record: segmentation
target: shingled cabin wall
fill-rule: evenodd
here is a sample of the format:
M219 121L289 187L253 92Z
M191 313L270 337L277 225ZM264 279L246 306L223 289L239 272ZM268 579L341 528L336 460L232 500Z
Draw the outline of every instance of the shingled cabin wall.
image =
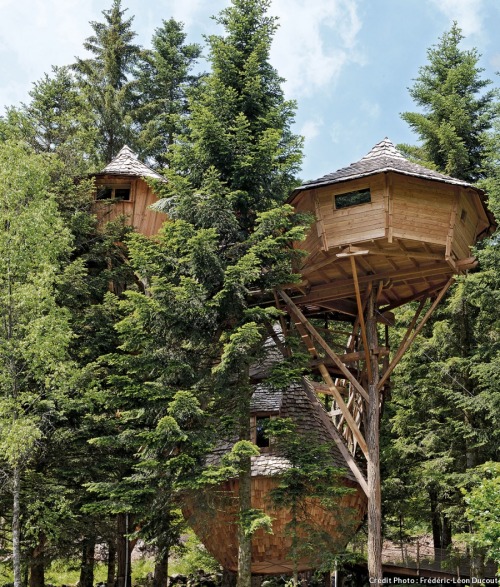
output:
M340 487L351 489L339 498L335 508L325 507L318 499L306 497L302 504L301 515L316 530L329 536L339 552L343 549L357 530L366 512L366 497L348 467L332 438L333 424L319 400L311 401L310 393L314 394L311 382L306 378L291 384L284 390L277 390L265 382L272 364L281 357L272 341L268 340L265 345L268 351L260 363L250 369L256 382L251 403L251 415L267 414L271 417L290 418L304 437L304 442L320 443L326 446L331 457L331 464L342 471L337 481ZM251 482L252 508L261 509L272 517L272 534L259 529L254 535L252 541L252 571L253 575L280 574L290 574L294 570L291 555L292 540L289 531L289 525L293 519L290 509L273 507L271 492L280 482L280 477L291 465L276 446L272 444L266 449L261 449L261 454L252 458L252 478ZM186 496L182 512L190 525L209 551L224 568L233 571L237 570L238 546L236 523L238 512L238 479L234 478L202 492ZM207 465L218 465L222 456L230 450L236 440L221 440L219 445L208 458ZM313 555L298 561L298 571L314 570L318 563L317 556Z
M233 571L237 571L238 546L236 520L238 512L237 502L238 490L238 480L233 479L214 489L206 497L213 507L204 511L194 498L186 502L183 512L196 533L212 556L225 568ZM268 533L261 529L254 534L252 541L252 575L279 574L291 574L293 570L293 562L290 557L292 542L288 526L292 520L291 512L286 508L277 509L271 504L270 492L280 483L276 477L254 476L252 480L252 508L261 509L272 518L273 533ZM329 511L316 499L307 499L306 507L308 516L318 528L330 535L338 545L338 549L342 550L359 525L366 510L366 498L356 483L345 479L341 483L353 491L339 499L337 511ZM298 572L314 569L314 558L303 558L298 563Z

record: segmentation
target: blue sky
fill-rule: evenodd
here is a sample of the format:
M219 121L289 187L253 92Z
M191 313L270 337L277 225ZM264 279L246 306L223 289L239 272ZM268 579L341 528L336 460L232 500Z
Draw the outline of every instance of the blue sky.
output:
M272 0L271 12L281 19L272 52L272 62L287 81L285 87L287 97L298 101L296 132L305 135L303 179L313 179L356 161L368 152L372 146L387 136L395 143L403 142L416 143L416 138L398 115L403 111L415 109L407 90L418 73L418 68L426 63L426 50L457 20L465 35L464 48L478 47L484 73L498 88L500 79L496 73L500 68L500 2L496 0ZM102 19L101 11L109 7L112 0L0 0L0 109L27 100L30 86L54 65L73 63L75 55L83 56L82 42L92 33L88 21ZM189 42L203 42L202 35L216 32L216 25L210 17L229 4L229 0L121 0L129 15L135 15L134 26L140 43L148 46L154 29L171 16L184 22Z

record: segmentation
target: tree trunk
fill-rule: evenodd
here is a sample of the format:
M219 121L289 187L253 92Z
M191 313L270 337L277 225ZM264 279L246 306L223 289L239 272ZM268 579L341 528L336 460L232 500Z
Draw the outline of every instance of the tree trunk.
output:
M130 554L129 541L126 536L130 531L130 523L129 514L122 514L117 514L117 574L116 587L131 587L131 558Z
M428 491L430 501L431 521L432 527L433 543L435 554L435 559L439 561L440 555L441 543L441 521L438 510L438 502L436 493L435 489L431 487Z
M82 546L82 552L81 567L79 583L79 587L93 587L94 577L95 553L95 547L96 541L94 536L90 538L84 538Z
M246 514L251 508L251 460L248 456L241 464L241 472L239 476L239 511L240 521L238 527L238 572L237 587L251 587L251 564L252 536L245 533L243 521ZM248 397L242 400L242 411L240 417L240 440L250 440L250 395L247 393Z
M13 508L12 531L13 557L14 587L21 587L22 583L21 564L20 524L20 502L21 480L21 473L19 465L15 465L13 469Z
M46 537L44 533L40 531L39 536L39 540L37 546L32 550L29 572L29 587L45 587L44 574L44 555L45 551Z
M447 549L452 543L452 529L450 520L446 516L442 516L442 548Z
M110 540L108 543L108 548L107 571L107 587L114 587L115 583L115 570L116 552L116 548L115 541Z
M365 349L366 353L370 352L371 367L373 380L368 386L369 403L368 410L368 426L366 434L366 440L368 449L367 472L368 498L368 570L371 583L381 583L383 578L382 571L381 504L381 491L379 445L380 427L380 394L377 388L379 377L378 355L371 353L378 348L378 340L376 318L376 299L373 288L366 306L366 332L369 349Z
M155 564L153 580L153 587L167 587L168 581L168 564L169 552L168 550L162 555L158 555Z

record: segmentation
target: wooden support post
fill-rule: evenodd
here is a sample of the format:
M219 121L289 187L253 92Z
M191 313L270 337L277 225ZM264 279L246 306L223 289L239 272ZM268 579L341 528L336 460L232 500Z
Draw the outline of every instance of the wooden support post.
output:
M366 327L363 312L363 305L362 305L356 265L354 256L351 256L350 259L354 282L355 288L356 299L358 308L358 314L360 323L363 345L365 351L366 357L368 357L370 350L368 346ZM373 375L371 365L371 361L367 359L366 364L368 375L368 379L370 383L373 381Z
M371 583L382 583L382 548L381 525L381 487L379 450L380 446L379 436L380 422L380 397L378 387L379 372L378 359L376 352L378 341L376 314L376 295L372 289L366 308L366 331L368 345L366 351L370 350L370 359L366 361L368 366L371 362L372 377L368 386L369 401L368 406L366 439L368 448L367 469L368 501L368 570Z
M318 412L325 425L327 430L339 449L349 467L359 484L364 493L368 496L368 489L366 480L354 458L350 453L344 443L344 442L339 433L334 426L332 426L327 415L325 413L322 406L319 406ZM319 404L319 401L315 393L310 390L309 386L305 386L306 392L311 402Z

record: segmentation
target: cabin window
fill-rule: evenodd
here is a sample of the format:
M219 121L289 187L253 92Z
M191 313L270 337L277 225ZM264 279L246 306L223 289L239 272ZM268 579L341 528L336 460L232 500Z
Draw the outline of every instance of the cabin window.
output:
M261 415L257 416L252 416L251 421L251 430L252 442L262 449L268 449L270 446L270 441L267 435L267 431L266 429L271 417L270 415Z
M113 200L130 201L131 189L130 183L125 185L105 186L98 186L97 191L96 200Z
M364 189L334 196L334 209L343 209L349 207L355 206L371 202L371 196L370 189Z
M261 448L265 448L269 447L270 443L269 439L266 432L266 424L270 421L270 417L269 416L265 417L256 417L256 445Z

